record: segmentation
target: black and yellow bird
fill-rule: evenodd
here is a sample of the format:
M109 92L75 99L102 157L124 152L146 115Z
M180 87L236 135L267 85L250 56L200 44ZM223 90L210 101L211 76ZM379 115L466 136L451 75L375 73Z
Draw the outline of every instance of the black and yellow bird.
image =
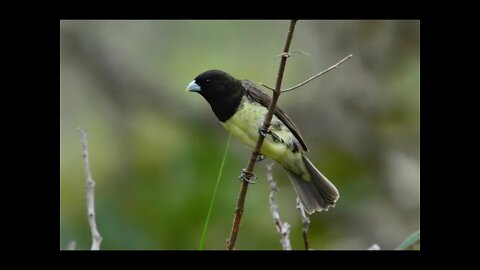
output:
M258 89L253 82L246 80L238 80L225 72L218 70L209 70L198 75L187 87L187 91L196 92L203 96L210 105L214 113L224 127L235 137L253 149L256 145L271 98L265 93ZM295 189L306 211L310 214L316 211L328 210L329 207L334 206L339 197L337 189L312 163L305 155L307 148L299 131L293 122L280 107L276 106L270 128L265 133L265 139L261 149L261 154L270 158L281 164L288 174Z

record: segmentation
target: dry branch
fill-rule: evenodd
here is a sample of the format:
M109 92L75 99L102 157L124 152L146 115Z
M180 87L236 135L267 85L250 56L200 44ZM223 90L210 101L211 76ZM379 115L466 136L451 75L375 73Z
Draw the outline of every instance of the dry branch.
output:
M90 227L92 240L91 250L99 250L101 242L102 242L102 238L97 228L95 216L95 211L94 192L95 182L94 182L91 174L88 153L87 135L87 131L79 128L81 136L82 149L82 156L84 161L86 177L86 187L87 207L87 211L88 219Z
M292 250L290 242L290 225L281 221L279 212L278 207L275 200L275 195L278 190L278 187L273 179L272 172L272 167L274 163L266 166L266 174L270 189L269 201L273 219L276 226L277 231L281 234L281 242L283 250Z
M306 214L304 207L299 198L297 196L297 209L299 209L301 216L303 226L302 229L302 234L304 242L305 250L309 250L309 244L307 236L310 222L310 220Z
M323 71L313 76L301 83L289 88L280 91L282 92L282 93L291 91L296 89L308 83L313 80L330 71L333 69L337 68L338 66L348 59L354 55L351 54L346 57L330 67ZM268 89L273 91L276 90L272 88L267 85L263 84L264 83L259 83L259 84Z
M230 236L227 242L227 250L233 250L235 246L236 240L238 235L241 218L243 214L244 204L250 179L253 175L253 170L262 145L265 137L261 134L251 155L248 163L243 175L246 177L242 180L236 208L232 227ZM281 92L281 85L289 50L297 20L291 20L289 29L283 52L281 59L275 88L270 105L261 130L267 130L270 125L271 120L273 116L274 110Z

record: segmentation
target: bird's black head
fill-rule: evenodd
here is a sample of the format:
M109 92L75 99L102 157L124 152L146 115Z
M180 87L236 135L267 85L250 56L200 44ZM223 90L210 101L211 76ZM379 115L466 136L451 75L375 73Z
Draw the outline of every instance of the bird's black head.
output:
M196 92L204 97L210 102L211 100L220 98L229 95L235 91L235 86L241 85L241 83L233 77L227 73L219 70L209 70L200 74L187 86L187 90L192 92Z
M188 85L186 90L192 92L196 92L203 96L208 101L212 108L212 109L219 120L223 122L229 119L235 112L238 107L245 92L245 90L241 83L241 81L236 79L227 73L219 70L209 70L200 74Z

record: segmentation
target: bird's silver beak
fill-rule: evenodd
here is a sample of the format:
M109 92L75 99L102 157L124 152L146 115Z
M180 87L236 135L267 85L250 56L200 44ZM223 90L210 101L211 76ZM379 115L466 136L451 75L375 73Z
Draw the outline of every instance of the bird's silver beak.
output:
M186 91L193 92L200 92L201 90L201 88L195 81L194 79L191 83L189 83L186 89Z

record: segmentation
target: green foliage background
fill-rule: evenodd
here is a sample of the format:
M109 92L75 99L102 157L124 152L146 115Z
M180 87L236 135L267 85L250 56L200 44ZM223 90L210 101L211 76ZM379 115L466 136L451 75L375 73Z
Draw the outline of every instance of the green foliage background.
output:
M275 56L281 53L289 21L61 21L60 79L60 249L65 249L71 240L76 240L78 249L89 249L90 236L86 213L84 177L78 126L88 129L91 167L96 186L97 223L103 238L102 249L197 249L228 134L217 121L208 104L197 94L185 92L185 87L196 75L208 69L222 69L237 77L274 85L279 61ZM337 186L341 195L336 207L329 211L311 216L310 244L313 249L366 249L375 242L383 249L393 249L420 226L419 128L420 100L419 21L298 21L291 49L306 51L311 55L294 54L287 62L284 87L291 86L319 72L352 52L353 57L336 70L295 91L282 95L279 103L297 124L310 150L308 156ZM249 189L237 249L282 249L268 206L268 186L264 171L267 160L255 169L259 181ZM249 158L249 149L232 139L206 241L206 249L224 249L232 221L239 185L237 177ZM302 249L301 221L295 207L295 194L281 166L274 166L274 176L280 188L277 198L282 219L292 225L291 241L294 249Z

